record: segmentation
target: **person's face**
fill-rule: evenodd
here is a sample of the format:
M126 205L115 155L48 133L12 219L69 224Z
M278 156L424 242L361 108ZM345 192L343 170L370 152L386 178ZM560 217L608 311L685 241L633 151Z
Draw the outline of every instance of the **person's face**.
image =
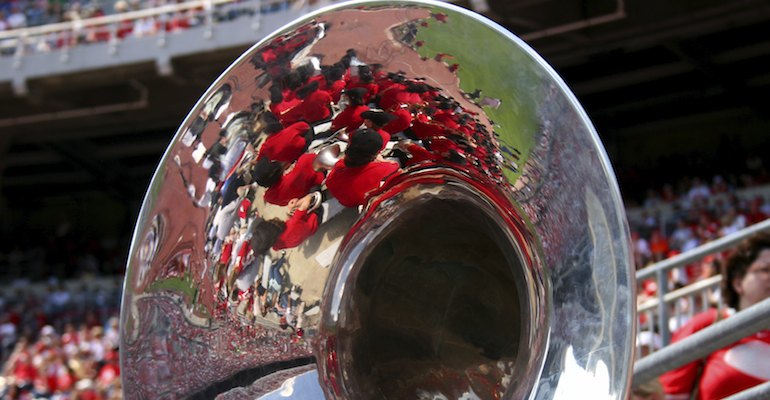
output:
M764 249L759 254L757 258L748 269L744 277L734 279L732 283L735 290L740 296L740 303L741 309L748 307L770 297L770 249Z

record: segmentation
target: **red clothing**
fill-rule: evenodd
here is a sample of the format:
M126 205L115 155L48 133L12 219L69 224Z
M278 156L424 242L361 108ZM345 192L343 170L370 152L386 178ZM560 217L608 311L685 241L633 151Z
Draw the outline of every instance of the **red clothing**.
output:
M650 241L650 248L652 253L655 254L661 254L665 256L669 252L669 248L668 243L665 239L661 238L660 240Z
M332 131L336 131L344 127L348 132L352 132L359 128L363 123L363 119L360 114L370 109L364 105L359 106L349 106L342 112L335 117L330 128Z
M377 130L377 132L382 136L383 142L382 146L380 150L381 151L385 150L386 146L390 140L392 135L383 129Z
M233 243L232 241L227 241L229 242L226 242L222 249L222 252L220 257L219 262L223 264L228 264L230 260L232 251Z
M756 213L750 213L746 216L747 218L747 225L752 225L762 221L768 218L768 215L767 215L761 211L757 211Z
M256 256L252 250L251 246L249 241L244 241L241 246L238 253L235 263L236 272L239 274L242 272L244 267L252 263L256 258Z
M282 177L279 182L270 187L265 193L264 200L269 203L281 206L286 206L291 199L300 198L307 194L312 187L321 184L324 178L324 174L313 170L312 165L316 155L314 154L303 154L298 160L291 171Z
M273 247L274 250L278 250L296 247L317 232L318 224L318 217L316 213L309 213L305 210L296 210L290 219L286 223L286 229L279 237L276 243Z
M244 219L246 218L252 202L247 198L242 201L238 208L238 214L239 218Z
M344 159L337 162L327 178L326 183L327 187L333 196L338 199L341 204L347 207L355 207L364 203L371 191L379 188L381 181L398 170L398 165L390 162L371 162L363 166L352 168L348 168L345 164Z
M273 48L266 48L262 53L262 57L265 64L269 64L277 60L277 56Z
M377 85L373 83L367 84L359 82L356 78L356 81L350 83L346 85L346 89L363 88L367 90L367 94L365 95L364 100L366 102L373 98L377 95L379 89Z
M271 110L284 126L290 125L296 121L291 113L291 110L298 105L302 100L295 98L292 101L285 100L280 103L271 103L270 108Z
M271 161L288 162L294 162L304 151L307 143L304 137L310 127L307 122L297 122L282 130L273 134L265 140L260 149L259 159L266 157Z
M346 85L345 81L341 79L334 82L332 84L329 88L326 83L326 79L320 81L319 90L323 90L329 93L332 97L332 99L335 104L338 103L341 97L342 90L344 89Z
M439 111L432 116L432 120L448 129L457 130L459 126L455 119L456 117L449 111Z
M37 370L32 364L31 357L27 354L15 367L13 371L13 375L17 383L18 382L31 382L38 376Z
M770 334L770 330L765 330L715 352L707 356L700 382L700 387L698 399L703 400L721 399L767 381L770 377ZM697 376L698 365L703 361L699 360L662 375L660 379L666 393L685 395L690 392ZM718 310L712 309L695 316L672 336L672 343L682 340L692 334L713 324Z
M108 364L103 366L98 375L98 380L103 384L107 384L107 385L111 384L119 378L119 365Z
M403 104L418 104L422 102L422 99L419 94L410 92L404 89L393 88L384 92L380 101L380 107L385 110L389 110L394 109Z
M410 127L412 120L412 114L405 108L400 108L390 113L397 116L398 118L392 121L383 127L383 130L392 134L400 132Z
M412 131L420 140L430 139L436 137L441 137L448 134L447 130L440 124L436 123L429 117L423 114L419 114L414 120L412 126Z
M407 161L407 165L412 165L426 161L436 162L435 161L443 159L440 155L437 155L418 145L413 144L406 148L412 157Z
M406 85L396 83L388 79L385 79L377 82L379 95L382 96L384 95L386 91L395 90L402 90L406 88Z
M310 94L290 111L287 114L286 118L295 121L301 118L311 123L320 121L330 116L331 112L329 107L333 100L331 95L328 92L320 90L316 90Z
M133 21L129 20L123 20L119 22L118 23L117 38L122 39L130 35L133 29Z

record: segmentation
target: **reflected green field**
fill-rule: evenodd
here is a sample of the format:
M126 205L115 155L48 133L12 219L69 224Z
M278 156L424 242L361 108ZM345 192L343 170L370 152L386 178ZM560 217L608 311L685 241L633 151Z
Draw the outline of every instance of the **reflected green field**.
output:
M446 12L447 17L446 22L440 22L434 17L421 22L428 22L428 27L420 26L416 41L422 41L423 45L417 48L420 56L432 58L438 53L449 54L455 58L444 58L448 66L457 63L459 67L456 72L460 80L460 88L468 94L480 88L482 97L487 96L501 100L500 108L483 107L491 120L500 125L494 128L501 142L522 151L520 166L526 161L538 125L536 117L535 102L525 100L540 94L542 78L533 71L540 69L533 59L513 45L509 39L494 30L458 13ZM517 179L519 174L509 170L505 170L507 177L513 182ZM457 43L475 43L475 46L458 46Z

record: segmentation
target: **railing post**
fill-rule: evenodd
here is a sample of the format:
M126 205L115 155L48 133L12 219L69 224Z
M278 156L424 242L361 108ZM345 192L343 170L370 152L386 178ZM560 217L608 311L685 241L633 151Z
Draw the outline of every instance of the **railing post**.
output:
M258 31L261 27L261 21L262 17L261 8L262 7L261 0L256 0L256 5L255 9L256 9L255 13L253 14L251 28L256 31Z
M109 45L108 50L108 54L113 55L117 54L117 44L118 40L119 22L116 22L109 25L109 37L108 41Z
M209 39L213 37L213 18L214 8L212 2L209 0L204 4L205 21L204 38Z
M167 26L169 19L167 14L160 14L156 15L154 19L157 30L156 34L157 36L157 45L160 47L164 47L166 44Z
M62 31L63 38L62 45L62 53L60 57L60 63L67 63L69 60L69 53L73 38L75 36L75 32L73 27L71 27L66 30Z
M668 306L664 300L664 297L668 291L668 272L662 269L656 270L658 289L658 312L659 332L663 346L667 346L671 340L671 335L668 324L669 316L669 311Z

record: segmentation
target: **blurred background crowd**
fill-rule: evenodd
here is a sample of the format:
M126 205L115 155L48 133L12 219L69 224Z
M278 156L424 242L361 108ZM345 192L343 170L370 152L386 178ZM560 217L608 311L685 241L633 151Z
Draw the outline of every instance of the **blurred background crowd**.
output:
M32 399L39 398L62 399L110 399L123 398L120 388L118 346L119 342L118 320L121 288L119 277L115 275L114 279L97 282L81 281L75 286L71 280L68 286L52 277L48 283L23 285L11 290L7 288L0 299L0 340L3 364L0 380L0 395L2 399Z

